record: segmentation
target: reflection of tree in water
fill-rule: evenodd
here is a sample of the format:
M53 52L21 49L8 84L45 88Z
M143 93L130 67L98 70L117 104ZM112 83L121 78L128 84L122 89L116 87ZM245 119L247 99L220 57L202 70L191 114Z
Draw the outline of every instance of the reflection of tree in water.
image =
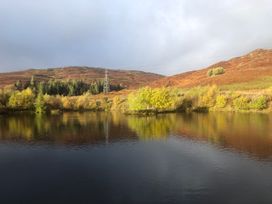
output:
M100 143L104 144L108 142L119 141L123 139L138 139L143 140L162 139L166 139L168 135L173 135L195 139L201 139L220 146L230 148L266 159L272 155L272 115L266 114L217 113L201 114L164 114L156 116L148 116L144 117L134 116L127 116L116 113L111 114L103 113L65 113L60 115L50 115L52 116L29 114L5 115L0 116L0 140L6 140L30 142L46 142L77 145L78 144L85 144Z
M131 129L137 133L138 137L142 140L159 139L167 138L167 137L171 132L176 125L177 125L175 121L176 115L177 114L164 114L166 115L152 116L141 117L133 116L129 116L128 119L128 125Z
M23 137L27 140L31 140L33 137L33 124L31 121L24 119L23 117L21 121L19 120L15 117L12 117L7 120L5 119L1 119L1 139L16 139L22 137Z
M54 115L48 116L44 115L26 114L11 115L5 117L1 116L0 133L0 139L3 140L30 141L45 141L57 143L74 144L102 143L108 142L111 140L117 140L123 137L136 137L128 128L121 128L112 121L111 115L104 113L65 113L60 115ZM121 130L123 134L119 134Z
M226 113L218 113L200 114L195 113L191 114L178 115L177 119L177 123L179 124L176 134L194 139L202 139L221 146L234 149L242 152L246 152L252 155L259 157L266 158L272 156L272 119L271 115L265 114L256 114Z

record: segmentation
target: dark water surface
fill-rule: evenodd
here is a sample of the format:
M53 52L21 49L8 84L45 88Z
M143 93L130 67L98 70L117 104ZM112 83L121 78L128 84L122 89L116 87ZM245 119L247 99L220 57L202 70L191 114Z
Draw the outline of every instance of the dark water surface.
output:
M126 116L118 114L92 113L66 113L62 115L45 116L25 115L0 116L0 204L19 203L34 204L49 203L96 203L100 204L107 203L157 203L221 203L272 204L272 115L258 114L211 113L207 114L169 114L149 117Z

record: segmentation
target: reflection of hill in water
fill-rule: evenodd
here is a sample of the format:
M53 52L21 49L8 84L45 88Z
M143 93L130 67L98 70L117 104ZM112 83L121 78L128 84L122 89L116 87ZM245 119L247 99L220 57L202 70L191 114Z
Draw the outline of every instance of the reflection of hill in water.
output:
M169 135L173 135L185 137L193 139L201 139L218 145L221 147L232 148L262 158L266 158L272 156L272 116L265 114L246 114L224 113L194 114L167 114L163 115L142 117L134 116L125 116L120 114L92 113L64 113L66 114L49 116L23 115L1 116L0 131L0 140L32 142L47 142L61 144L72 144L79 145L83 144L110 143L115 141L136 139L143 140L166 139Z
M196 139L200 139L208 141L219 145L226 148L232 148L238 151L245 152L258 157L265 158L272 156L272 116L267 114L255 114L221 113L211 113L207 114L193 114L180 116L177 116L177 121L180 126L177 130L177 134L186 137Z

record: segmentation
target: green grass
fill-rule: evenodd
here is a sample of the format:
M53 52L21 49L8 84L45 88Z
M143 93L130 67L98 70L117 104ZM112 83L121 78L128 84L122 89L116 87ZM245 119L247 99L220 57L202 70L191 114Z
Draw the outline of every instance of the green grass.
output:
M270 76L266 76L268 77L263 77L256 80L255 80L248 82L242 83L238 83L226 85L220 86L221 90L237 91L238 90L251 90L258 89L256 90L265 89L272 87L272 77Z

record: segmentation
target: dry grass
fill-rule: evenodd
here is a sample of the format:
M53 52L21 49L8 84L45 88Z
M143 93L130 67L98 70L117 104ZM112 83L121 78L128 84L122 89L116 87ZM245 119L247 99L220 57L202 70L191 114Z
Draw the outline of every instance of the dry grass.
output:
M223 61L208 67L204 69L184 73L169 77L163 78L159 80L152 83L151 84L152 87L170 86L175 86L185 88L189 88L199 86L211 85L215 84L219 86L223 85L243 83L247 83L251 81L258 80L265 77L272 77L272 50L256 50L246 55L231 59L227 61ZM223 67L225 71L224 74L212 77L207 76L207 71L215 67ZM260 88L266 87L271 81L270 79L266 80L266 84L260 83L255 86L260 86Z

